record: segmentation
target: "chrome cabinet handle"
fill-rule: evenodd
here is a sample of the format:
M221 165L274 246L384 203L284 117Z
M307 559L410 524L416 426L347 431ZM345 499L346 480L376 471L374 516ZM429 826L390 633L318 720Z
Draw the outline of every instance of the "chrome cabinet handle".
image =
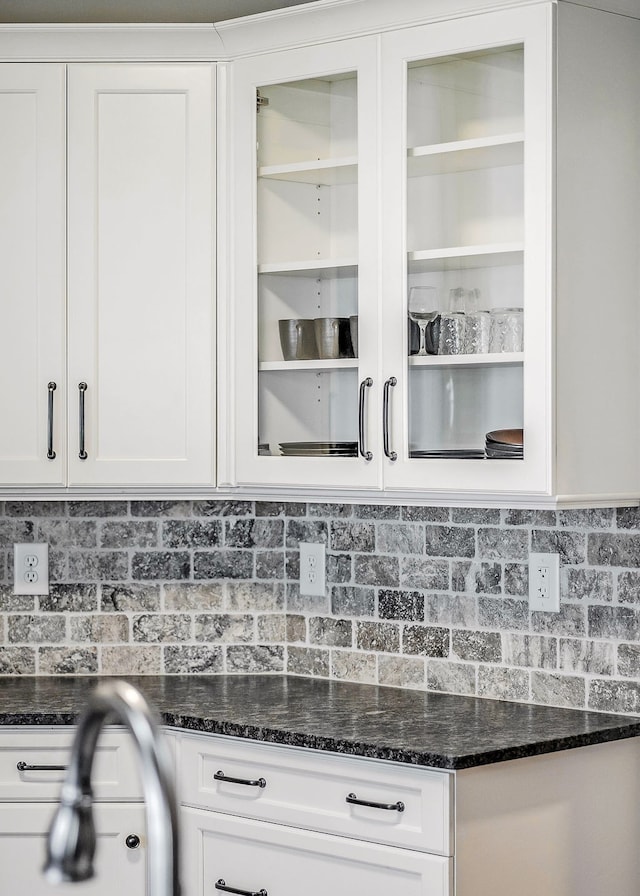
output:
M60 765L35 765L29 764L23 761L17 763L16 767L18 771L66 771L68 766Z
M223 781L250 786L263 788L266 787L266 781L262 776L258 779L245 779L233 777L225 775L222 770L218 770L214 775L214 780Z
M48 383L48 428L47 457L50 461L56 458L56 453L53 449L53 422L54 396L53 394L57 387L55 382L52 381Z
M372 451L366 450L365 443L365 399L366 389L371 387L374 384L372 378L368 377L360 383L359 392L359 403L358 426L359 439L358 444L360 455L367 461L371 461L373 457Z
M391 377L385 381L383 391L383 447L385 456L392 461L397 461L397 452L390 450L389 427L389 396L390 388L396 386L398 380L394 377Z
M136 834L129 834L125 840L125 845L130 849L135 849L139 848L141 842L140 837Z
M229 886L228 887L223 879L219 879L215 884L215 888L233 894L238 894L238 896L268 896L267 890L263 888L258 891L253 891L240 889Z
M350 793L346 798L346 802L352 804L393 811L402 812L404 811L405 807L404 803L400 801L391 804L374 802L358 799L354 793Z
M86 460L88 456L85 447L85 393L87 389L87 385L84 381L78 384L79 394L79 453L78 455L81 460Z

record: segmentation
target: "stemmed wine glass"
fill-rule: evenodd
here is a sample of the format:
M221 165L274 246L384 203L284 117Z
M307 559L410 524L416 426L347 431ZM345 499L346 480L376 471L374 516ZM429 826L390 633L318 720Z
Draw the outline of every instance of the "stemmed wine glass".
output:
M418 355L423 356L427 355L426 344L426 329L427 323L435 318L439 314L438 303L438 292L435 286L414 286L409 289L408 315L410 319L418 324L420 335L420 339Z

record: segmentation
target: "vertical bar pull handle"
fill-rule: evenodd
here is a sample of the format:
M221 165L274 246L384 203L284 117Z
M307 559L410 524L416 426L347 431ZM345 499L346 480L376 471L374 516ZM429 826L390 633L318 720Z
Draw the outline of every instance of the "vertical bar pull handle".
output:
M390 388L396 386L398 380L394 377L391 377L385 381L383 391L383 443L384 453L387 458L392 461L397 461L397 452L390 450L389 427L389 398Z
M53 394L57 387L55 382L52 381L48 383L48 416L47 439L47 457L50 461L56 458L56 453L53 448L53 421L54 399L54 394Z
M372 378L368 377L360 383L359 394L359 409L358 426L359 438L358 445L360 455L367 461L371 461L373 457L372 452L367 450L365 446L365 401L366 389L371 387L374 384Z
M84 381L78 384L79 394L79 453L78 455L81 460L86 460L88 456L85 447L85 393L87 389L87 385Z

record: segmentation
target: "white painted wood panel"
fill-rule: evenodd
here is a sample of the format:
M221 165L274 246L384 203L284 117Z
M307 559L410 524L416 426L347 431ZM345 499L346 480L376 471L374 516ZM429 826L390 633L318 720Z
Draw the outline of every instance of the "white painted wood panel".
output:
M32 896L51 896L52 892L65 896L77 896L79 888L87 896L113 896L114 892L132 896L144 896L146 889L147 848L144 811L142 805L110 803L97 805L94 811L97 844L95 867L96 877L82 884L59 884L54 889L41 873L45 858L45 845L48 826L55 809L54 803L6 803L0 807L0 865L2 869L2 892L8 894L28 894ZM126 837L132 833L139 834L142 844L136 849L128 849L125 844Z
M612 743L596 745L456 772L456 896L557 896L637 896L640 867L639 839L640 755L636 738Z
M33 727L3 728L0 732L0 801L49 801L58 799L65 772L59 768L48 770L18 770L17 763L63 767L67 765L76 728L57 726L53 727L37 726ZM96 749L92 777L92 788L95 799L117 801L140 800L142 792L137 758L131 737L126 730L110 727L102 732Z
M640 405L638 385L640 381L640 92L640 21L562 3L558 12L557 228L558 239L557 284L558 490L560 494L637 494L640 489Z
M70 484L208 484L213 480L213 255L213 71L210 65L104 65L70 66L69 81L69 356ZM85 381L86 460L79 459L79 403L78 384Z
M0 305L1 311L0 348L0 482L39 485L58 485L64 483L65 467L65 202L65 66L57 64L35 65L0 64ZM48 459L48 382L55 382L53 430L54 459Z
M384 844L444 855L453 855L452 824L453 775L444 771L415 769L397 764L252 742L228 737L184 735L180 742L179 789L182 803L217 811ZM352 792L360 799L391 805L401 801L404 807L402 811L348 804L345 797ZM227 776L248 780L265 780L262 787L217 780L214 776L220 770Z
M185 896L210 896L221 891L215 889L216 882L223 881L228 886L251 892L265 891L283 896L293 896L303 891L310 896L325 896L329 893L341 896L361 892L374 896L451 896L453 859L297 829L283 825L275 825L185 807L181 811L185 845Z

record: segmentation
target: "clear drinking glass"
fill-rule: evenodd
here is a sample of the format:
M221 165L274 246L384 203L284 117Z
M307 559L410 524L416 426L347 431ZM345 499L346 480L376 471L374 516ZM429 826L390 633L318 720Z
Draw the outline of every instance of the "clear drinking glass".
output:
M491 310L490 350L493 353L517 353L523 351L523 308L513 307L515 308L496 308Z
M428 354L426 349L425 340L425 334L427 323L435 318L439 314L438 293L437 288L432 286L416 286L410 288L409 292L408 313L410 319L418 324L420 335L420 341L418 355L423 356Z

